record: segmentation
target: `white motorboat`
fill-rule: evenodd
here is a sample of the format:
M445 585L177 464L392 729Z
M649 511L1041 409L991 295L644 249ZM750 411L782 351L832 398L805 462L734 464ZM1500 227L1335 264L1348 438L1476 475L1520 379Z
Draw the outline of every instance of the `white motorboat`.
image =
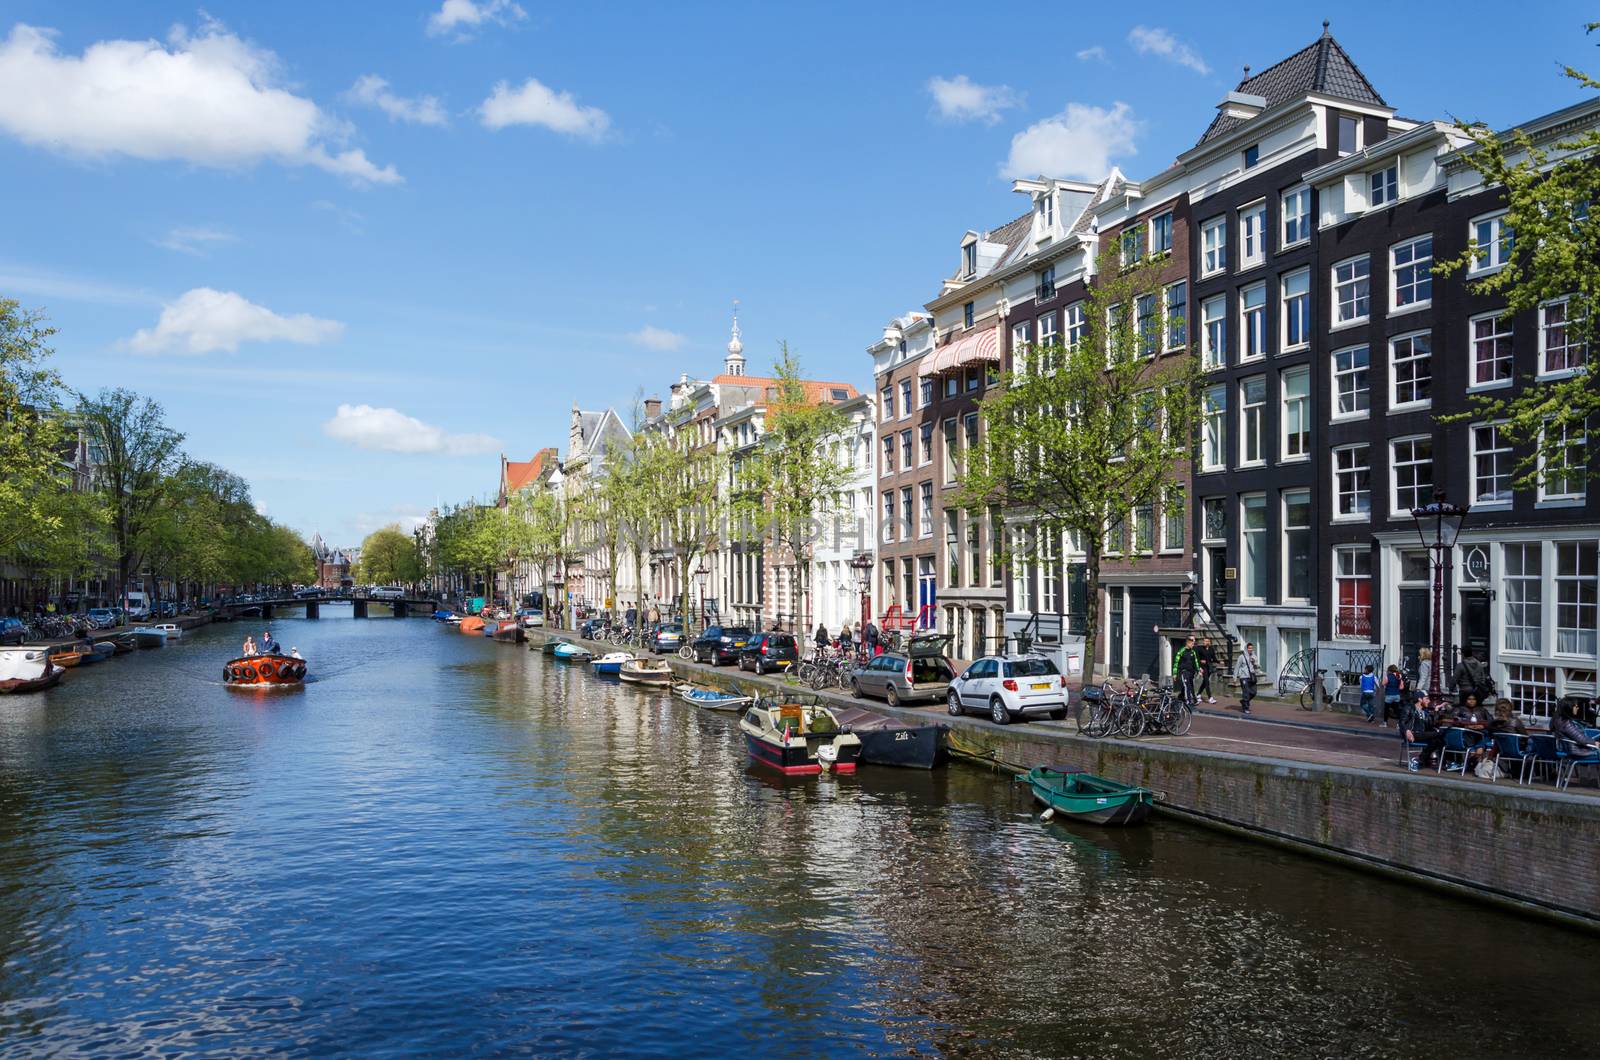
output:
M169 640L180 639L183 634L183 628L175 623L163 623L152 627L165 633Z
M48 688L60 680L63 670L53 664L45 647L0 647L0 694L19 694Z

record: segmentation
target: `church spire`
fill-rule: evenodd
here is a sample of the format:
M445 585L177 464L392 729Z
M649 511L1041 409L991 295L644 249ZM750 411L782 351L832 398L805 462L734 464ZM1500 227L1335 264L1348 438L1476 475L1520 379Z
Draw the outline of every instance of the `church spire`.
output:
M745 373L745 360L742 354L743 348L737 314L739 304L739 300L734 300L731 338L727 346L728 355L725 361L725 374L742 377Z

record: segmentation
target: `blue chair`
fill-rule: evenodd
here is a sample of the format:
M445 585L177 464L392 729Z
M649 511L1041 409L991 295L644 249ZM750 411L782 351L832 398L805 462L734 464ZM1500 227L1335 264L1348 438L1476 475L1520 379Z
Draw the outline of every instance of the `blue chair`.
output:
M1564 758L1556 738L1551 734L1542 734L1529 735L1532 757L1528 763L1530 780L1540 769L1551 769L1558 781Z
M1529 737L1509 732L1498 732L1491 736L1497 753L1497 761L1503 770L1512 762L1519 766L1519 783L1526 783L1526 775L1533 756Z
M1415 760L1419 759L1428 744L1424 741L1413 742L1406 740L1404 723L1402 723L1399 731L1400 745L1401 750L1399 764L1409 770Z
M1482 746L1485 741L1482 735L1472 730L1458 727L1446 728L1444 735L1445 739L1436 767L1436 772L1443 772L1451 756L1457 756L1461 759L1463 773L1473 751Z
M1558 766L1557 787L1563 790L1569 786L1573 775L1578 767L1587 765L1600 766L1600 747L1581 750L1578 745L1568 740L1560 740L1558 746L1562 760Z

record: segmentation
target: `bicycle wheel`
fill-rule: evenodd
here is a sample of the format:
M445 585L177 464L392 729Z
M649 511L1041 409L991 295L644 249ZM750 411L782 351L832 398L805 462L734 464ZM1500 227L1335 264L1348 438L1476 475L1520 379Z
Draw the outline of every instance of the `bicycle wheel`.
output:
M1176 706L1175 716L1166 730L1174 736L1183 736L1190 730L1193 720L1193 713L1186 703L1179 702Z
M1116 720L1116 732L1125 738L1136 739L1144 733L1146 722L1144 712L1137 703L1128 702L1119 709Z
M1298 699L1299 709L1310 712L1315 712L1318 708L1317 704L1319 685L1313 681L1308 683L1301 689Z
M679 658L688 661L693 661L693 651L687 644L680 647L678 652Z

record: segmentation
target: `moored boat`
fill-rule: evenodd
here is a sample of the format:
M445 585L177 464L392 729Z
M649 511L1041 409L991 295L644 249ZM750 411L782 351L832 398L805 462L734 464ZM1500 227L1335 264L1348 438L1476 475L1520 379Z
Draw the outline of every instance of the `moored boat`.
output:
M523 643L526 639L525 629L513 621L504 621L495 623L486 623L484 629L484 635L502 643Z
M117 649L113 643L109 641L99 641L94 643L92 650L102 659L108 658L118 653Z
M135 644L131 634L125 633L117 635L102 643L110 643L115 654L120 655L129 653L135 649Z
M592 658L592 653L580 645L570 642L562 642L556 645L552 653L557 660L568 662L586 663Z
M752 697L709 686L690 683L681 683L673 687L674 694L683 701L708 709L715 710L736 711L752 703Z
M481 634L485 626L485 622L482 618L475 616L466 616L457 624L457 628L462 634L471 635Z
M253 687L264 688L301 685L307 671L306 660L280 654L259 654L232 659L224 666L224 683L230 687L249 688Z
M0 647L0 694L23 694L48 688L59 682L63 673L62 667L54 666L46 649L39 647Z
M48 649L49 656L54 665L64 669L76 667L83 663L92 653L75 645L62 645Z
M852 774L856 769L861 747L859 738L839 724L833 713L817 697L801 693L779 693L760 700L746 710L739 722L751 761L789 775L812 775L827 771Z
M1062 814L1075 819L1108 826L1137 825L1147 820L1156 793L1148 789L1127 785L1083 772L1065 772L1043 767L1035 767L1025 774L1019 774L1016 779L1029 785L1035 799L1047 808L1046 815Z
M162 647L166 641L166 634L161 630L154 627L138 627L129 632L136 646L142 649L152 649Z
M183 636L183 628L175 623L161 623L152 628L160 630L167 635L168 640L179 639Z
M607 653L592 660L591 667L595 673L617 676L622 665L635 658L631 653L618 651Z
M560 645L573 643L570 638L562 637L555 637L544 640L540 648L543 654L548 655L554 655L556 650Z
M431 616L434 620L442 622L448 621L453 618L458 622L460 617L455 615L451 611L441 608L434 611Z
M913 725L859 708L836 708L834 712L836 720L855 734L861 742L860 760L865 764L927 769L937 768L948 761L948 726L941 724Z
M621 664L618 673L619 680L631 684L653 686L667 686L671 684L674 676L671 666L663 660L643 659L635 658Z

